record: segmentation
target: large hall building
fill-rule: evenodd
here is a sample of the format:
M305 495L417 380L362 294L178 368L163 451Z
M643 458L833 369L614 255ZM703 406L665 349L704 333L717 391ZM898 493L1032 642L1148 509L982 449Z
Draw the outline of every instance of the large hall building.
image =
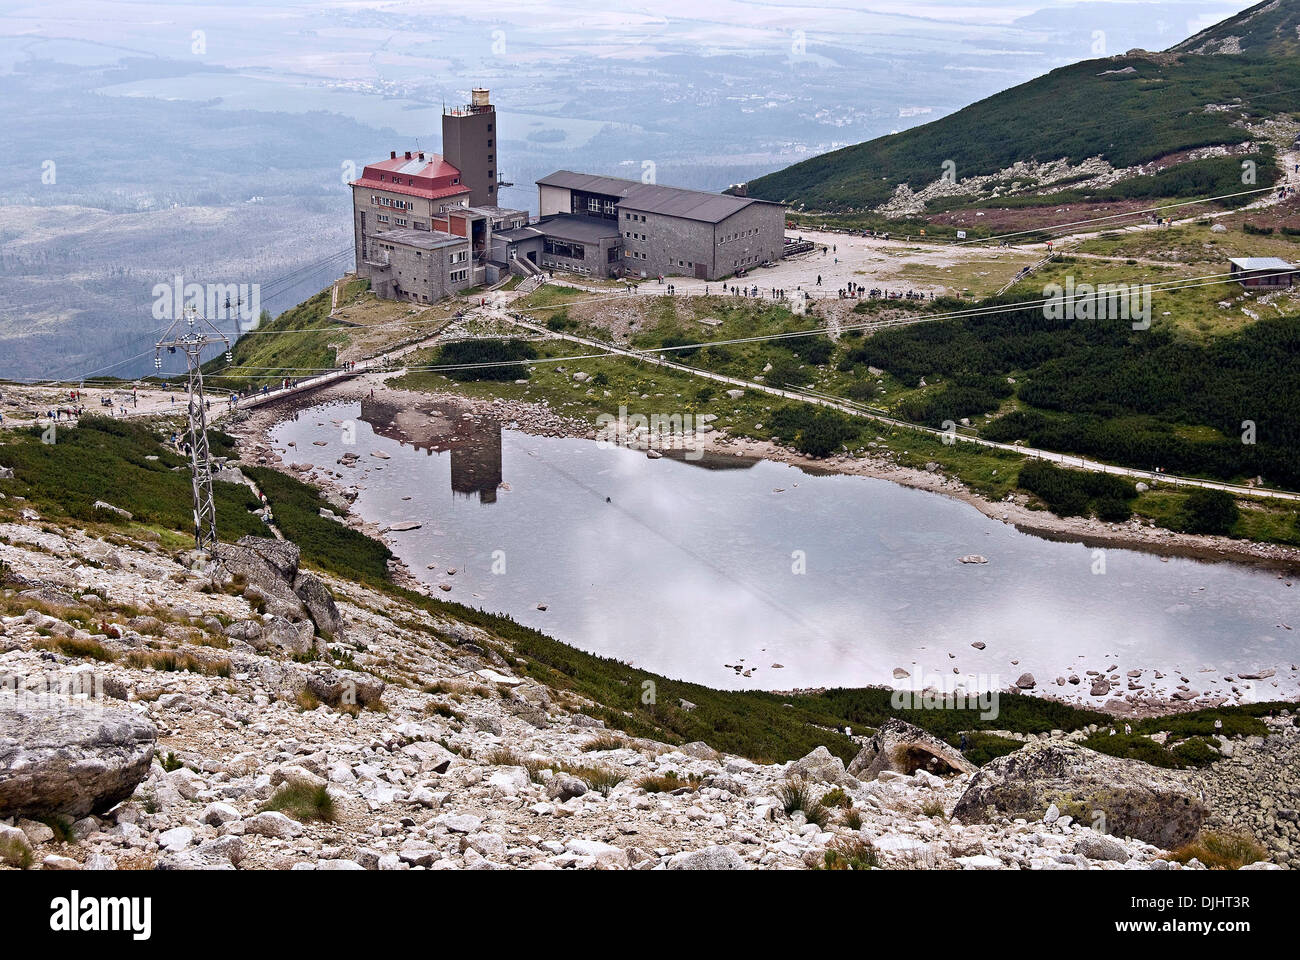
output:
M427 304L468 288L496 283L507 275L558 271L598 277L684 276L716 281L783 256L785 208L778 203L561 170L537 181L540 217L532 221L527 212L498 206L497 193L504 184L499 177L497 115L486 90L475 89L470 104L443 112L443 155L406 151L365 167L361 177L352 182L357 273L382 297Z

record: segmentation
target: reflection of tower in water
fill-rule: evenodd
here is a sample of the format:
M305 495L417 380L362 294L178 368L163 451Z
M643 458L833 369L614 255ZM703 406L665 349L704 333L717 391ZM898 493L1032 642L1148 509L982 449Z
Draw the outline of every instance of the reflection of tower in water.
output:
M427 411L405 407L376 398L362 401L360 419L370 424L376 434L423 450L427 453L450 451L450 484L453 495L476 496L482 504L496 503L497 489L503 480L501 423L491 419L463 416L460 411L438 408Z
M493 421L486 423L474 423L463 440L451 447L451 488L454 494L469 496L477 495L481 503L487 504L496 502L498 488L502 481L502 440L500 423ZM461 427L462 434L470 421L463 421Z

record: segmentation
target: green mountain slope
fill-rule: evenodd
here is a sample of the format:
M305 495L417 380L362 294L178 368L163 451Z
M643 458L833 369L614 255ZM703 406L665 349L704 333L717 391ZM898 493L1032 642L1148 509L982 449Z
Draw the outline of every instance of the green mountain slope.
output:
M901 183L917 191L941 179L950 160L959 180L996 174L1021 161L1078 163L1098 155L1115 168L1128 168L1199 147L1239 145L1254 141L1257 135L1242 126L1294 109L1300 82L1300 57L1285 56L1288 43L1263 39L1285 31L1300 17L1300 0L1276 0L1257 9L1249 23L1250 10L1199 35L1208 42L1237 20L1252 29L1243 54L1230 56L1135 51L1127 55L1073 64L979 102L930 124L819 156L748 183L748 195L828 212L862 211L885 203ZM1179 158L1174 170L1163 172L1165 183L1153 193L1149 177L1131 177L1107 185L1104 198L1165 196L1221 188L1224 193L1242 189L1237 165L1220 158ZM1012 177L998 195L1007 196ZM1064 180L1044 189L1061 190Z
M1266 0L1201 32L1171 48L1173 52L1204 54L1228 54L1245 53L1250 55L1293 56L1300 52L1300 5L1293 0Z

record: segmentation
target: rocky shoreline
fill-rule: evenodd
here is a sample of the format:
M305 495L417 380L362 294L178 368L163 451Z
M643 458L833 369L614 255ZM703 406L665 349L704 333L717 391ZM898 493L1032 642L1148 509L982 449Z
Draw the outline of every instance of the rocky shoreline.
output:
M1030 534L1093 546L1143 550L1167 557L1176 556L1210 561L1247 563L1277 570L1282 580L1293 562L1300 563L1300 551L1263 544L1244 544L1224 538L1181 535L1139 524L1114 525L1090 519L1063 518L1024 507L1024 500L995 502L983 498L955 479L940 473L901 467L883 458L836 456L817 461L772 443L707 433L706 452L712 456L771 460L796 466L812 474L840 473L872 477L939 494L968 503L988 516ZM560 415L539 403L467 397L455 392L420 392L387 387L378 375L372 382L364 379L331 386L312 395L308 403L297 397L251 411L229 431L240 439L245 458L293 472L329 491L331 508L339 510L341 521L380 540L390 532L347 511L359 488L341 471L295 463L291 450L273 446L269 435L276 425L297 415L303 408L368 399L371 389L395 410L442 407L451 419L467 414L496 421L530 435L594 440L595 429L584 421ZM1136 686L1121 675L1135 665L1129 664L1105 677L1075 677L1069 671L1054 682L1035 683L1016 691L1075 706L1084 706L1124 718L1143 718L1217 706L1231 701L1239 688L1187 697L1187 690L1165 696ZM394 570L404 585L423 590L433 586L396 560ZM394 424L395 435L408 443L416 439ZM1097 700L1098 680L1106 681Z

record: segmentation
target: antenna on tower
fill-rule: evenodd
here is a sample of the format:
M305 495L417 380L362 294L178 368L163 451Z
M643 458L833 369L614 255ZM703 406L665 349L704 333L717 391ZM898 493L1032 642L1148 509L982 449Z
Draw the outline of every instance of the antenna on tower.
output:
M198 317L196 308L189 306L183 319L174 320L162 338L155 344L155 370L161 370L163 349L172 354L183 351L187 361L188 428L192 478L193 508L196 548L209 553L217 543L216 514L213 496L211 461L207 435L206 408L200 354L205 347L219 343L224 344L227 363L232 360L230 339L206 319Z

